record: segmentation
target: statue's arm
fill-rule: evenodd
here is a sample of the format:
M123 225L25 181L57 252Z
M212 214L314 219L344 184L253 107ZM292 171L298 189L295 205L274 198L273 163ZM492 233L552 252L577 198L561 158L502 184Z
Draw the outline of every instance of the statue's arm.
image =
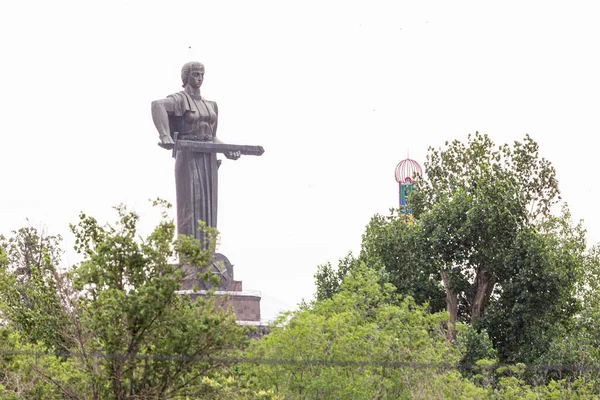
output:
M151 106L152 118L155 126L159 134L160 139L163 144L170 145L174 144L169 127L169 114L172 114L175 106L175 100L171 98L157 100L152 102Z

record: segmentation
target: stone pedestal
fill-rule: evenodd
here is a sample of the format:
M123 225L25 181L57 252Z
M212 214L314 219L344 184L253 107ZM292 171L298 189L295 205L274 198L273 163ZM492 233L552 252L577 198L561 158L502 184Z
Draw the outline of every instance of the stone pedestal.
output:
M224 255L217 253L214 257L214 261L211 267L211 273L219 276L221 282L214 293L221 299L219 301L224 308L233 308L237 321L242 324L260 325L260 307L261 293L258 291L243 291L242 282L234 280L233 271L233 266ZM183 279L181 289L178 293L191 295L192 299L205 295L213 286L209 283L204 282L197 278L198 274L198 268L187 265L183 268L187 270L186 275L187 279Z

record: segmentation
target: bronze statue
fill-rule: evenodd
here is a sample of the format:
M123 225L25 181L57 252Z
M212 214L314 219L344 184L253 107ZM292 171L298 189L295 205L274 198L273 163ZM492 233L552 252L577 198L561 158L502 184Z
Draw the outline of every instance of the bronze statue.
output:
M225 144L217 138L218 112L217 103L201 98L200 89L203 82L205 68L200 62L188 62L182 67L181 74L184 90L152 102L152 118L160 136L160 146L167 149L173 149L175 164L177 206L177 229L179 234L190 235L200 240L205 246L203 233L198 227L198 221L203 221L209 227L217 227L217 214L218 168L220 163L217 159L216 152L224 153L227 158L235 160L242 154L260 155L263 151L260 146L241 146Z

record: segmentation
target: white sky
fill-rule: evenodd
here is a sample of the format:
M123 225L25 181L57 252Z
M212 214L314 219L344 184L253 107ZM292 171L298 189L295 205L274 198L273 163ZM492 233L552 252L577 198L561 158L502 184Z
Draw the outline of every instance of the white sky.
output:
M160 197L175 203L173 159L156 145L158 137L150 117L150 102L180 90L180 68L186 61L199 60L207 66L202 95L220 104L219 137L229 143L263 145L265 155L224 162L220 169L219 228L222 234L220 250L234 263L236 279L243 279L244 289L263 291L262 312L266 319L314 294L313 276L318 265L357 250L368 219L397 205L397 186L393 177L394 166L410 152L411 158L424 162L428 146L441 146L445 140L462 139L478 130L491 136L498 144L522 138L528 132L541 146L541 155L552 161L558 171L563 197L570 205L575 217L584 219L590 243L600 242L599 190L596 181L600 127L600 3L543 1L466 2L368 1L45 1L2 2L0 9L0 109L2 114L0 232L6 234L28 222L65 236L66 263L77 262L68 228L81 210L103 221L114 221L113 205L123 203L141 213L146 234L158 220L146 199Z

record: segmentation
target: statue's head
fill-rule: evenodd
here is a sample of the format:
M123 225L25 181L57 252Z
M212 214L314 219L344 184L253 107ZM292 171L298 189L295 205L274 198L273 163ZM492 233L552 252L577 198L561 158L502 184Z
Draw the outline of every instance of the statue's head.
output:
M192 61L185 64L182 68L181 72L182 86L185 87L188 83L193 87L200 87L202 83L205 68L203 64L196 61Z

